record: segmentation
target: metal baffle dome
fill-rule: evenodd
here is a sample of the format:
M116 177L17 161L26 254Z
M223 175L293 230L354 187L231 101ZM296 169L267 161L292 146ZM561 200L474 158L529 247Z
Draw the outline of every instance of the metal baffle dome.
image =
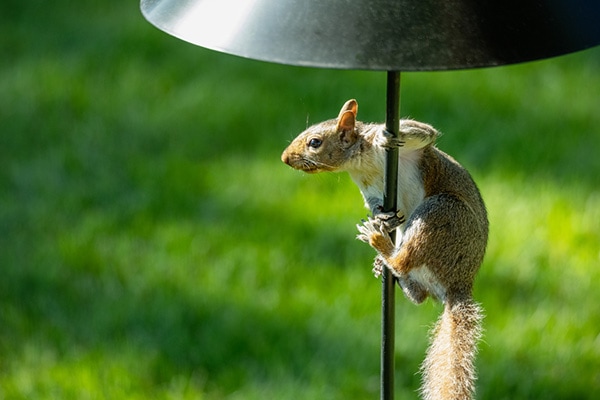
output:
M203 47L248 58L291 65L348 69L413 71L459 69L508 64L550 57L588 48L600 44L600 0L305 0L141 0L141 8L145 17L158 28L176 37Z

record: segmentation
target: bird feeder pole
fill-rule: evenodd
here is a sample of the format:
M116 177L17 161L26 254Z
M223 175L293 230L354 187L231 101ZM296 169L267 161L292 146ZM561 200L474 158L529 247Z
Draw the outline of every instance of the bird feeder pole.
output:
M390 400L394 398L394 379L395 319L395 280L389 268L384 268L382 273L381 338L380 390L381 400ZM398 137L399 133L400 89L400 71L388 71L387 76L386 105L386 115L385 130L394 137ZM397 211L397 184L399 151L397 147L389 147L386 154L386 169L384 183L384 212ZM395 238L395 232L390 232L393 241Z

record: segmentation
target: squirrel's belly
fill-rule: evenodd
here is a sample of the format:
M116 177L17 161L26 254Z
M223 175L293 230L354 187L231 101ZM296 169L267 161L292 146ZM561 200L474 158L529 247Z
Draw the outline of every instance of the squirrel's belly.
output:
M417 282L424 287L427 292L434 297L438 299L442 302L444 302L446 298L446 291L445 287L441 284L435 276L427 266L428 265L424 265L417 268L412 269L408 274L409 279Z

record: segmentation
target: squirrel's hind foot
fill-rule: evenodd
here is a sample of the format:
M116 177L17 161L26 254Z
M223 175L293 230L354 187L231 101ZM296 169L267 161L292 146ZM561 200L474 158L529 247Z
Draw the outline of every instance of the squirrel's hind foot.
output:
M375 278L379 278L383 273L384 269L387 268L387 267L383 258L379 255L377 255L374 260L372 272L373 272Z
M384 260L392 255L394 248L394 244L385 226L380 219L369 217L367 221L363 220L362 224L358 224L357 227L359 233L356 238L368 244L381 254Z

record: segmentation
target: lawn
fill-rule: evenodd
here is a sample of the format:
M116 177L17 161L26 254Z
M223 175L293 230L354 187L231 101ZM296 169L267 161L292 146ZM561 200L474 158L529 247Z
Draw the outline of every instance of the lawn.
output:
M198 48L157 31L140 16L138 1L4 0L0 6L0 333L0 399L361 399L378 397L380 285L370 272L373 250L354 239L356 223L367 214L357 189L346 175L304 175L286 166L278 159L282 150L306 125L335 116L345 99L358 98L360 120L383 121L385 73L307 69L244 60ZM476 179L489 209L491 228L487 257L476 282L475 296L486 310L485 333L477 363L479 399L594 399L600 396L600 179L600 48L558 58L516 66L468 71L403 74L402 115L429 122L444 132L438 146L460 160ZM427 344L427 332L442 308L431 301L416 307L397 293L396 397L417 399L418 369Z

